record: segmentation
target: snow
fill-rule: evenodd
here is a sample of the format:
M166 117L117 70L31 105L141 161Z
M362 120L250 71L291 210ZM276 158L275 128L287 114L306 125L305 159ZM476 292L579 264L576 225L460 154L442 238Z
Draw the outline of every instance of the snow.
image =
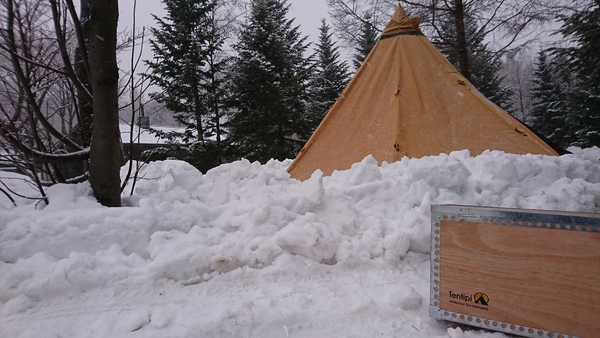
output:
M50 202L47 206L18 198L18 208L0 195L0 337L405 337L498 338L507 336L436 320L428 317L429 281L430 208L432 204L457 204L591 212L600 212L600 148L570 149L573 154L556 157L506 154L494 151L473 157L466 151L418 159L406 159L379 167L372 156L328 178L317 172L305 183L290 178L285 170L290 162L272 161L264 165L243 160L217 167L204 175L186 163L175 161L152 162L142 168L132 196L123 195L123 208L103 208L91 197L89 184L57 185L47 189ZM14 174L0 172L0 177L25 193L33 193Z

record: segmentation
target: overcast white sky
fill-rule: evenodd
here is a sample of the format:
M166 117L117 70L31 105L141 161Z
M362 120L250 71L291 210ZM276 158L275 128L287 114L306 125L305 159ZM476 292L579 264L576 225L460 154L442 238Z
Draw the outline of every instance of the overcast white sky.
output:
M287 0L291 6L288 14L288 18L295 18L295 24L300 26L304 35L308 35L310 41L317 41L319 32L318 30L322 18L326 18L329 23L329 17L327 13L327 9L326 0ZM164 14L163 3L159 0L137 0L136 25L139 29L143 24L147 26L155 24L150 14L160 15ZM121 31L127 27L131 28L133 20L133 0L119 0L120 11L119 28Z
M301 28L302 36L309 36L308 41L314 41L318 40L321 19L326 18L330 23L327 9L326 0L288 0L290 7L288 14L288 18L295 18L294 23ZM152 14L159 16L165 15L164 6L161 0L137 0L136 17L136 31L140 30L142 26L153 26L155 23ZM119 0L119 31L127 30L131 30L133 25L133 8L134 0ZM118 55L119 64L119 68L124 71L130 70L131 54L127 51ZM149 60L154 56L146 39L142 56L142 60ZM137 73L142 72L145 67L142 62L136 72ZM139 50L135 52L138 56ZM149 91L156 91L156 89L152 89ZM341 55L345 55L343 50Z

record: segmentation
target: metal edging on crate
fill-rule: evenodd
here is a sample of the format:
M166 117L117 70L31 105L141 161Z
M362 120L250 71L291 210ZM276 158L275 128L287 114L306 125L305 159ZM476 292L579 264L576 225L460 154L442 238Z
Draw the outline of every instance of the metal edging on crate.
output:
M431 246L430 301L429 313L431 317L507 333L528 337L543 337L576 338L576 336L510 323L440 309L440 258L441 254L440 223L443 220L521 227L547 229L577 231L600 233L600 215L592 214L583 216L579 213L570 212L484 207L457 205L431 205Z

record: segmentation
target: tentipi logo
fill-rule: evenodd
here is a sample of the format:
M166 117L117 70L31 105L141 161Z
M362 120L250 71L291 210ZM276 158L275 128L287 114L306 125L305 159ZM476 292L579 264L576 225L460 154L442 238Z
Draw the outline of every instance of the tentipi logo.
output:
M483 305L487 306L489 302L489 297L484 293L479 292L474 295L474 302L477 304Z

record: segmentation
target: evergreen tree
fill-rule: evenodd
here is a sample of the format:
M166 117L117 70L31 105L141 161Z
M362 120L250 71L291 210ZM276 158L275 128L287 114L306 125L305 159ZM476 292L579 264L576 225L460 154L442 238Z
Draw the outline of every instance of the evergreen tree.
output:
M572 86L572 77L564 66L564 59L558 58L551 60L548 59L546 51L542 50L539 54L535 70L533 74L533 82L534 86L532 92L533 103L531 112L532 122L532 127L555 144L563 148L567 148L572 141L572 119L569 119L568 94Z
M229 93L227 86L228 82L227 75L231 66L232 58L223 53L222 48L225 41L225 37L216 17L216 7L210 12L209 33L207 48L207 64L205 68L201 73L202 77L201 87L205 94L204 100L208 114L205 127L205 135L215 141L204 145L211 154L210 158L214 158L217 164L223 163L224 159L224 137L226 134L223 124L225 118L228 113L229 108L227 104Z
M579 127L574 136L576 140L575 145L584 147L595 146L600 146L600 54L597 50L600 46L600 0L589 1L584 9L569 16L561 17L563 24L559 32L574 42L572 47L558 49L557 54L568 58L569 64L575 72L578 80L571 93L570 102L570 109L574 112L573 117Z
M332 40L333 33L330 33L330 28L323 18L320 30L319 41L317 45L315 71L311 80L310 90L311 92L311 101L310 110L308 118L310 131L314 131L330 108L335 102L346 86L349 79L348 66L345 61L340 61L340 55L338 48Z
M167 14L164 19L153 15L159 28L150 28L153 38L150 42L154 55L154 60L146 62L151 73L149 77L152 83L160 87L161 92L152 93L150 97L162 104L173 113L177 121L186 127L186 133L179 135L189 142L204 140L206 130L202 119L207 113L204 97L203 80L202 75L206 67L208 58L211 52L209 45L210 33L209 14L214 7L214 0L163 0Z
M510 113L512 109L512 104L511 99L512 93L511 89L502 85L503 77L500 72L502 66L500 54L496 54L490 51L487 43L484 43L485 36L480 34L476 34L478 28L474 19L466 12L464 19L466 32L468 61L470 72L470 81L479 91L491 101ZM456 31L452 16L448 15L446 20L440 25L445 29L440 33L441 38L434 40L441 52L447 57L450 62L458 68L459 56Z
M364 19L358 39L353 61L354 66L356 70L358 70L370 52L377 42L377 38L379 33L377 29L370 23L371 19L371 15L367 14Z
M303 56L307 49L306 38L300 37L299 27L293 25L294 20L285 19L289 8L286 0L252 0L250 14L240 33L239 41L234 47L238 54L235 60L232 78L233 106L232 117L228 123L230 135L228 139L233 151L238 155L253 161L265 162L272 158L280 160L294 157L301 146L301 141L309 135L306 121L307 101L307 87L311 72L311 59Z
M508 112L513 114L513 103L511 99L513 92L511 88L503 85L504 76L501 75L502 62L501 55L491 52L488 47L488 44L484 44L482 40L472 42L468 49L469 53L469 59L471 67L471 80L474 86L485 96L491 101Z
M151 72L150 76L152 83L158 85L163 91L151 94L152 98L161 103L174 114L176 121L185 127L185 131L164 133L155 130L156 134L169 140L169 148L161 149L161 156L172 157L190 162L200 170L205 171L223 162L223 142L224 132L222 122L225 111L224 103L226 98L225 76L230 58L224 55L222 49L225 39L218 26L216 18L217 4L215 0L164 0L167 12L165 20L154 16L159 28L151 28L154 38L150 41L156 58L147 63Z

